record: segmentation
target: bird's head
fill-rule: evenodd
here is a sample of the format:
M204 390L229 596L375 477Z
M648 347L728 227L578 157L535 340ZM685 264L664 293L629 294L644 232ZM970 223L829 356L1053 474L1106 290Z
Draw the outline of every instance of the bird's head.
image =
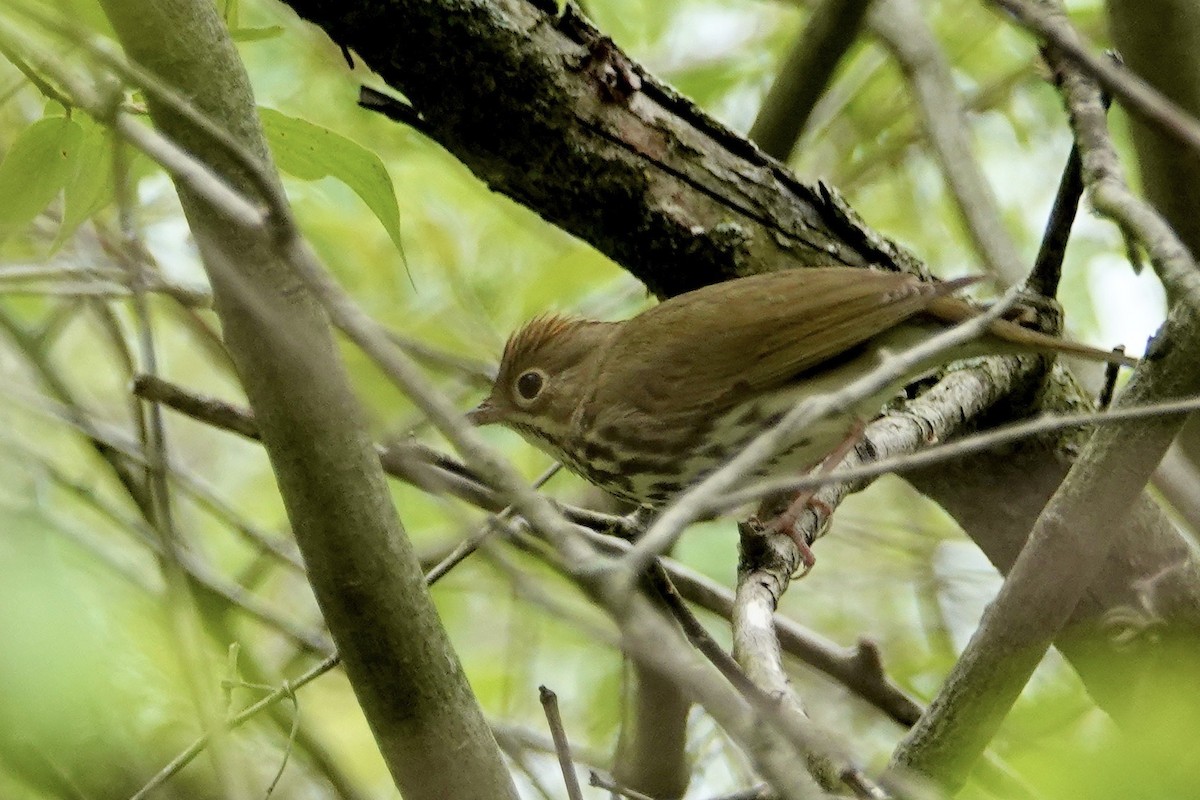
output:
M498 423L514 429L539 446L549 445L555 450L567 433L572 415L585 396L602 348L613 331L614 324L554 315L535 318L513 334L505 346L498 373L489 395L466 416L477 426Z

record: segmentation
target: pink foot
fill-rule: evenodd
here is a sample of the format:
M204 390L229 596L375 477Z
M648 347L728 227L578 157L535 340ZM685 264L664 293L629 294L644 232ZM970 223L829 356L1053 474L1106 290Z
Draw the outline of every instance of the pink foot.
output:
M824 502L815 499L816 489L801 490L784 511L765 526L764 530L773 533L781 533L789 536L797 546L803 567L796 577L805 577L814 565L816 560L808 540L794 527L800 516L807 508L812 507L817 514L827 519L834 511ZM823 460L818 474L827 474L837 467L862 439L865 423L856 419L844 441Z
M808 491L807 496L799 496L787 509L764 526L764 532L783 534L789 537L796 546L801 560L802 568L794 577L802 578L808 574L816 563L815 556L808 541L795 527L800 515L806 507L807 503L812 499L812 493Z

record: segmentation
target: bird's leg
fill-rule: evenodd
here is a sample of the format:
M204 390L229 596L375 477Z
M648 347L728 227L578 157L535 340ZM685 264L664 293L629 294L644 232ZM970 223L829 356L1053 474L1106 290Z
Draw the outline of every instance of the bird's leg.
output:
M798 548L803 568L797 577L802 577L808 573L815 564L815 556L808 541L795 527L802 513L811 505L815 505L814 498L819 489L814 488L800 490L786 508L767 524L766 531L785 534L791 538ZM865 421L856 418L845 439L828 455L823 459L817 472L818 475L826 475L832 472L862 440L865 428ZM826 514L832 514L832 509L824 508Z

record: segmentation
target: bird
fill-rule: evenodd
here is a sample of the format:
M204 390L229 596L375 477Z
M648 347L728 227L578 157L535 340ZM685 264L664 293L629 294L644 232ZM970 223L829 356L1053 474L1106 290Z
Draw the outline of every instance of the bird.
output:
M535 317L508 338L490 394L466 416L476 425L499 424L511 429L586 480L622 500L653 511L705 478L802 400L836 390L877 367L888 352L899 352L983 312L957 293L980 279L973 277L931 282L909 273L860 268L831 266L789 269L727 280L669 298L625 321L609 322L552 314ZM1033 330L1009 319L998 319L979 338L917 367L888 386L816 423L745 479L807 472L844 446L900 389L945 363L979 355L1064 353L1096 361L1133 365L1137 360ZM775 527L794 537L808 566L812 552L786 525Z

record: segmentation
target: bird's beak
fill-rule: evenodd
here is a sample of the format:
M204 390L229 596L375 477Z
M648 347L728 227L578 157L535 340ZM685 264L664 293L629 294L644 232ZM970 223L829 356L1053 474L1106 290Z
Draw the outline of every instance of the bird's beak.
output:
M477 407L466 413L467 418L473 425L480 426L495 423L500 421L502 417L501 411L492 403L490 398L483 400Z

